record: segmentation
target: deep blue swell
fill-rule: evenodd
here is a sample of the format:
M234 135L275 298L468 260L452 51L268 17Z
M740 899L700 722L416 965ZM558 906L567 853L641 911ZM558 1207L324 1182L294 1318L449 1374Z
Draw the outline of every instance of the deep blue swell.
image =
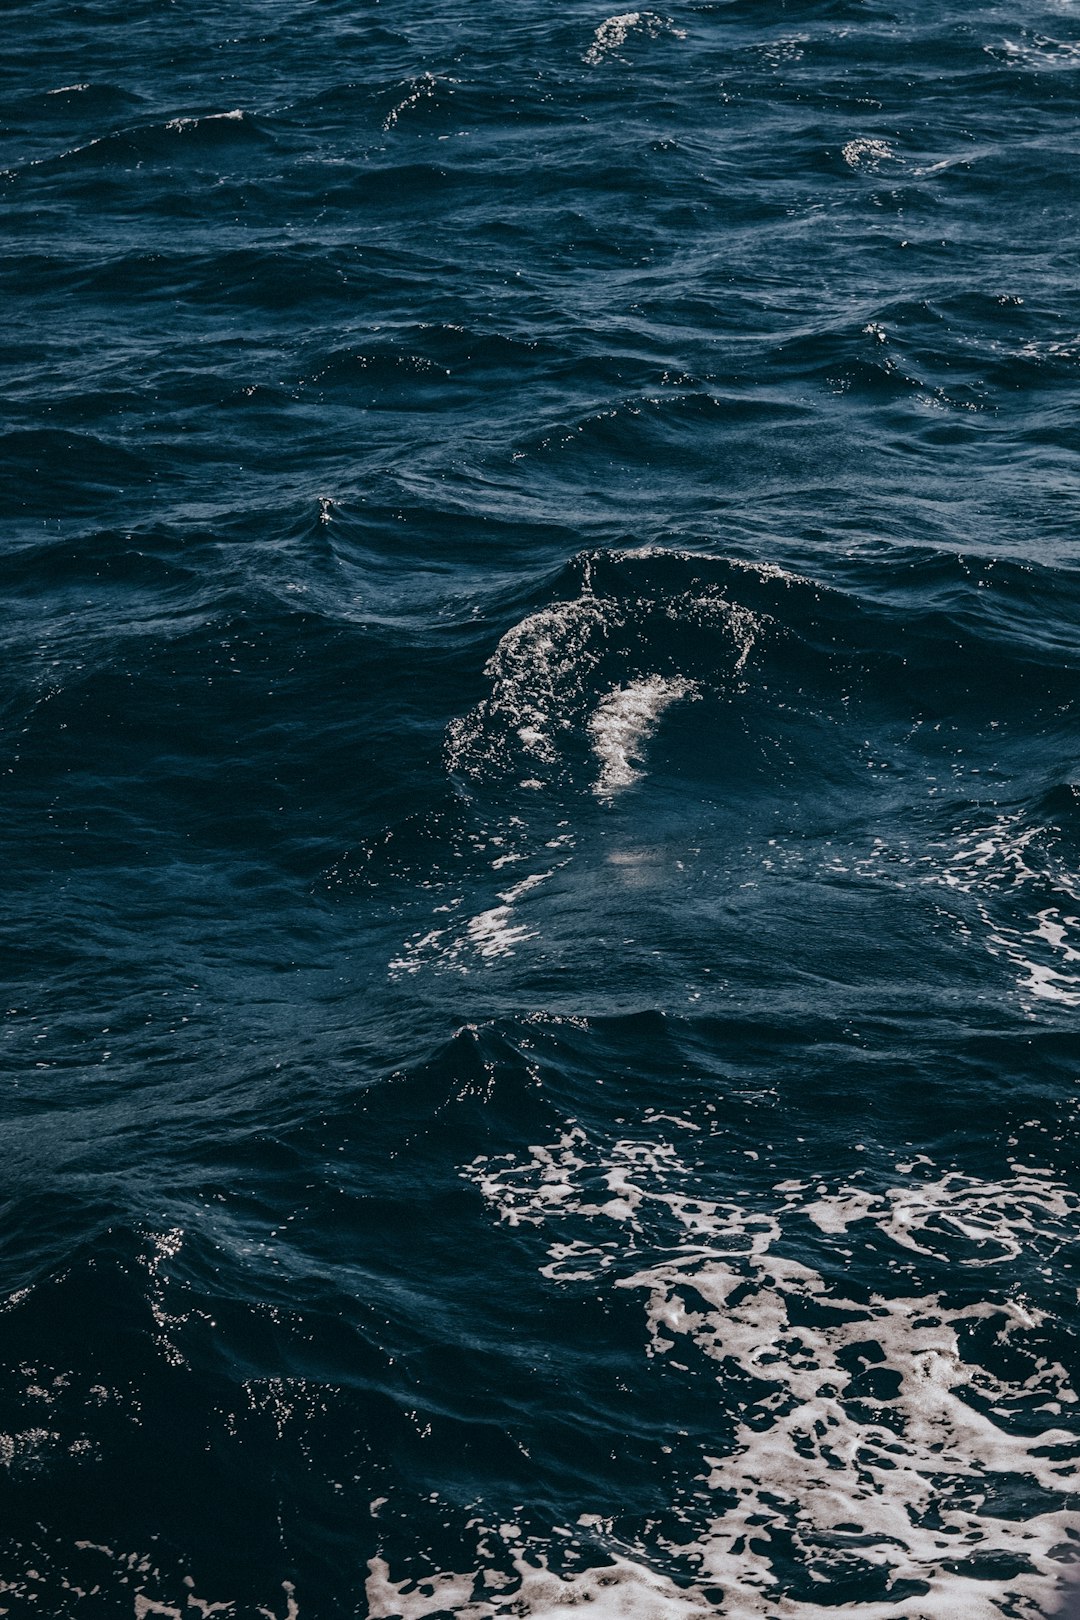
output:
M1080 805L1077 752L1080 29L1065 3L681 0L662 10L413 0L7 0L0 66L0 594L4 988L0 1261L0 1611L71 1616L220 1613L326 1618L547 1612L570 1600L648 1620L691 1613L1049 1614L1076 1539L1076 1021L1080 1007Z

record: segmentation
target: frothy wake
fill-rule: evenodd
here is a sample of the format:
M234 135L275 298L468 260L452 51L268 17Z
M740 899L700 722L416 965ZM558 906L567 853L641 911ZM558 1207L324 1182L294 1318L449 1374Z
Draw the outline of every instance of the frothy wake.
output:
M643 1297L643 1354L718 1384L717 1404L738 1413L734 1436L701 1439L701 1473L675 1505L682 1539L672 1543L655 1533L632 1546L587 1514L550 1546L504 1536L504 1556L469 1574L437 1572L429 1583L395 1582L384 1562L375 1560L368 1592L373 1620L400 1614L410 1620L449 1607L473 1620L503 1614L561 1616L585 1601L595 1615L670 1618L715 1612L745 1620L818 1620L838 1604L863 1620L983 1620L1048 1614L1080 1537L1080 1515L1072 1505L1077 1455L1076 1392L1064 1367L1046 1355L1048 1313L1009 1274L1021 1252L1037 1253L1044 1277L1061 1270L1079 1202L1049 1171L1017 1163L1000 1183L940 1170L923 1156L895 1165L883 1184L786 1181L759 1195L716 1195L671 1142L623 1140L601 1151L573 1126L560 1139L518 1155L476 1159L467 1172L500 1220L544 1233L543 1274L569 1289L629 1289ZM561 1567L567 1538L604 1547L609 1559L586 1570ZM871 1292L845 1280L872 1249L880 1284ZM691 1573L673 1580L664 1565Z

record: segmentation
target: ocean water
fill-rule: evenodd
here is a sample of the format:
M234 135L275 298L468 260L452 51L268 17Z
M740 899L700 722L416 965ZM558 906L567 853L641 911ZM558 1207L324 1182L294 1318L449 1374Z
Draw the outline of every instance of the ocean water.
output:
M1080 779L1077 775L1080 302L1080 14L1072 0L691 0L616 14L594 0L6 0L0 71L0 533L4 998L0 1258L0 1614L39 1617L614 1620L1026 1620L1067 1611L1080 1546L1077 1099L1080 999Z

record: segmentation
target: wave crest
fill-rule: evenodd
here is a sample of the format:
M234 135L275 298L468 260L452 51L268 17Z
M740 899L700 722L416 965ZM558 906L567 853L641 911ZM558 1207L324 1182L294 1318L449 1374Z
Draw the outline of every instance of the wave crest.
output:
M685 570L679 586L649 576L648 558L625 552L606 559L607 580L598 582L593 558L584 559L581 593L528 614L504 635L486 667L492 694L448 728L446 751L448 770L480 781L518 773L523 785L538 787L568 775L576 753L580 762L587 743L600 768L593 790L605 797L639 779L639 750L665 709L678 699L736 688L766 621L701 574L694 579L692 559L675 559Z
M650 11L633 11L610 16L596 28L591 44L583 57L585 63L592 66L612 58L618 59L617 54L635 32L653 40L664 35L680 39L687 37L685 31L674 24L671 19Z

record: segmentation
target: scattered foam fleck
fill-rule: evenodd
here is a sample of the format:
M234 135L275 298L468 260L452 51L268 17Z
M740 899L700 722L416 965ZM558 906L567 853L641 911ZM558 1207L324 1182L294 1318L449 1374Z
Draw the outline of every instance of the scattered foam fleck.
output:
M433 99L436 93L438 80L430 71L425 71L410 83L406 94L387 114L383 121L382 127L384 132L389 132L397 126L402 116L423 101Z
M1066 1006L1080 1006L1080 877L1043 847L1048 829L1026 822L1020 812L998 816L990 825L972 831L950 852L940 871L931 880L971 897L982 925L984 947L993 955L1004 957L1017 971L1019 992L1031 1002L1054 1002ZM1026 894L1046 900L1048 887L1057 898L1057 905L1036 905L1029 917L1019 922L1017 914Z

